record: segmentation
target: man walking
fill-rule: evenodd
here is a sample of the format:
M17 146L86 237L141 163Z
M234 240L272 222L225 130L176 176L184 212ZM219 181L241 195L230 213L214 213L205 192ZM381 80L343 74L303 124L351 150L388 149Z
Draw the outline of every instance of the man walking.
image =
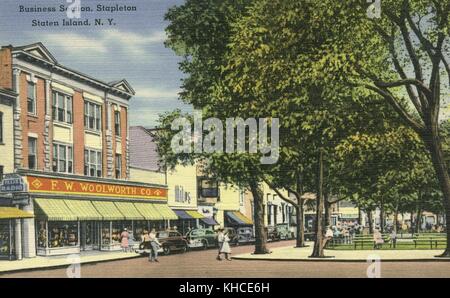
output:
M154 229L152 229L149 235L150 247L149 262L154 262L152 261L158 262L158 251L161 245L158 240L156 236L156 230Z
M219 228L217 237L218 245L218 254L216 259L220 261L222 260L221 256L222 252L221 252L224 241L224 230L223 228Z

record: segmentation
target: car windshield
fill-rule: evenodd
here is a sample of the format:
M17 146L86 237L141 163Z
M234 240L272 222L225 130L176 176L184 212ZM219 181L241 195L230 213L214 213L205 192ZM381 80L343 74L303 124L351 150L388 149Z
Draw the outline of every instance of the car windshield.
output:
M168 232L158 232L157 234L157 238L168 238L168 234L169 236Z

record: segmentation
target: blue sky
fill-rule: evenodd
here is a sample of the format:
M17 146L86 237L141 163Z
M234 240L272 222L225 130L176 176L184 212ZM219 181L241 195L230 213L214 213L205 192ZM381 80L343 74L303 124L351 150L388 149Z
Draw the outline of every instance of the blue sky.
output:
M0 44L19 46L40 41L44 44L61 64L93 76L104 81L111 81L123 78L127 79L136 91L136 96L130 101L130 125L156 126L156 121L159 113L177 108L187 111L193 110L178 100L178 93L180 89L182 74L178 69L179 58L173 54L171 50L164 47L165 34L164 29L168 24L164 20L164 15L170 6L182 4L184 0L81 0L81 5L95 8L99 4L110 6L121 5L132 5L137 7L137 11L128 13L82 12L80 20L113 17L118 25L99 27L32 27L32 19L55 21L60 21L67 16L65 12L47 13L19 13L19 6L30 7L58 7L67 4L66 0L2 0L0 12Z

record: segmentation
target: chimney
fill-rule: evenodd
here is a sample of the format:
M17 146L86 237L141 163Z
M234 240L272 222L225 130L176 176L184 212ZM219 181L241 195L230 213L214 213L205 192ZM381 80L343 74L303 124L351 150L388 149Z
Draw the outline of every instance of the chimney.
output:
M13 88L13 84L12 63L12 48L14 48L10 45L8 46L3 46L0 50L0 88L2 88L12 90Z

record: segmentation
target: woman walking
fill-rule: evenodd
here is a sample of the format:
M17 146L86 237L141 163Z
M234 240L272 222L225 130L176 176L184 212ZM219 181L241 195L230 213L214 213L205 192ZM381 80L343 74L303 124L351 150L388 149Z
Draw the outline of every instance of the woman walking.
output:
M223 237L223 241L222 246L220 250L220 253L226 254L225 255L226 260L231 261L231 258L228 256L231 254L231 250L229 242L230 242L230 239L228 235L228 231L227 233L226 231Z
M219 228L217 236L218 246L218 254L216 259L219 261L223 260L222 259L221 256L222 252L221 252L223 244L224 238L224 230L223 228Z
M120 238L121 236L121 247L123 252L127 252L129 248L129 238L130 236L128 232L127 228L124 228L123 233L122 231Z
M156 236L156 230L154 229L152 229L149 235L150 247L151 251L149 255L149 262L159 262L158 259L158 250L159 250L161 245Z

